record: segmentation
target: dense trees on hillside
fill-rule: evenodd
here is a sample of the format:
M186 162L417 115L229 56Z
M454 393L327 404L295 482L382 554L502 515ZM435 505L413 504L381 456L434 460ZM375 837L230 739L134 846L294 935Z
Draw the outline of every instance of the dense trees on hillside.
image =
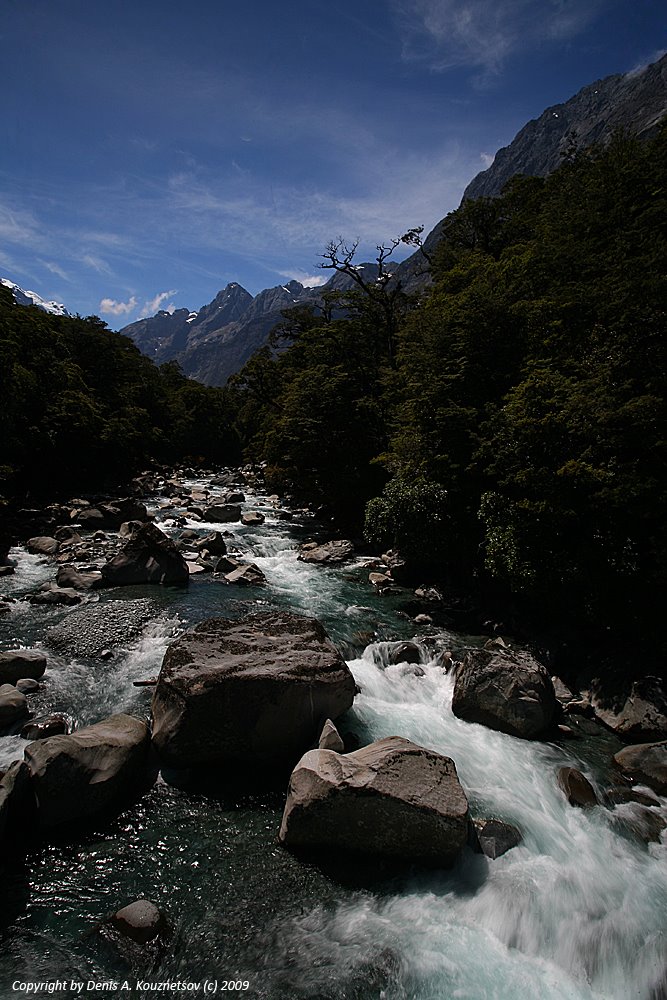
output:
M225 393L187 380L173 362L159 369L126 338L108 330L100 320L53 316L32 307L15 306L10 290L0 287L0 391L3 403L0 425L0 495L10 498L50 497L62 490L91 490L126 479L150 459L169 461L185 458L232 462L239 458L237 439L232 431Z
M540 618L607 625L628 636L657 623L658 595L664 591L667 539L663 513L667 496L665 421L665 247L667 131L647 144L619 136L606 148L570 156L550 178L515 178L501 198L466 203L445 221L443 241L434 256L432 292L419 304L402 296L400 317L388 343L382 310L362 289L347 296L347 316L337 321L314 314L296 330L293 346L277 354L266 348L235 380L241 431L251 456L268 460L276 483L292 481L338 516L353 520L368 500L366 531L375 544L396 544L444 579L460 580L502 595ZM395 288L385 281L385 292L397 301Z

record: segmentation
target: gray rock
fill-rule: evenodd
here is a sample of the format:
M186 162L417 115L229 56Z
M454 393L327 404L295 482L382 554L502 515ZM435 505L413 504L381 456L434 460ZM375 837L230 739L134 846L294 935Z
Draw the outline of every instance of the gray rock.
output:
M59 549L59 543L55 538L48 536L35 536L27 540L27 549L29 553L50 556L56 555Z
M557 783L566 796L572 806L585 807L598 804L597 796L591 784L581 771L573 767L561 767L557 773Z
M139 520L129 520L123 522L118 529L119 536L122 538L128 538L132 536L142 527L143 521Z
M103 585L103 577L101 572L96 570L87 572L78 571L71 563L60 567L57 573L56 580L59 587L64 588L72 588L76 590L86 591L97 589Z
M124 522L131 521L146 522L149 518L148 511L144 504L133 498L118 499L111 503L103 503L79 512L77 516L78 522L85 528L91 530L101 529L118 531Z
M14 761L0 778L0 843L9 827L17 825L17 821L24 818L24 814L28 812L30 805L29 772L27 766L24 761Z
M165 761L176 766L233 761L251 768L265 765L278 767L295 762L301 753L317 739L323 718L336 717L353 705L354 681L349 669L318 621L283 611L255 613L239 621L209 618L177 640L167 649L152 704L154 744Z
M564 704L566 704L573 701L574 697L573 693L565 683L561 679L556 676L552 676L552 682L557 700Z
M332 720L327 719L324 724L318 742L318 749L322 749L331 750L337 753L344 753L345 748L344 743L337 729Z
M257 526L263 524L265 520L265 516L261 513L256 511L249 512L241 514L241 524L248 526Z
M302 850L350 852L442 866L451 865L467 842L469 818L467 798L459 782L453 760L398 737L388 737L344 756L329 750L314 750L306 753L292 773L279 838L287 848Z
M26 696L11 684L2 684L0 687L0 730L10 726L28 714L28 706Z
M298 559L307 563L324 564L333 564L340 563L352 557L354 553L354 546L351 541L343 539L329 541L320 545L309 543L300 547Z
M647 785L661 795L667 795L667 740L656 743L639 744L627 747L615 754L613 760L629 778L637 782Z
M42 653L32 650L13 650L0 653L0 684L16 684L19 679L30 678L37 680L43 676L46 668L46 656Z
M167 931L168 927L166 919L158 907L149 900L142 899L129 904L118 911L109 920L115 929L138 944L143 945L153 940Z
M635 742L650 742L667 738L667 697L663 683L659 678L648 676L634 682L627 695L614 698L604 694L604 685L600 682L591 693L591 703L598 719L623 739Z
M407 663L412 664L419 664L421 661L421 647L416 643L412 641L403 641L392 645L389 649L387 659L389 664Z
M521 832L515 827L498 819L473 820L471 825L470 836L470 845L476 853L482 853L487 857L494 860L520 844L522 840Z
M241 518L241 506L232 504L220 504L216 505L212 505L204 509L203 513L203 517L205 521L217 523L230 523L239 521Z
M146 723L129 715L119 714L69 735L58 735L32 743L26 749L25 754L37 802L39 821L43 826L52 827L92 818L123 803L128 795L134 791L147 772L151 737Z
M32 678L21 678L16 681L16 688L22 693L27 695L39 691L41 687L40 683L36 680Z
M152 523L145 523L126 542L120 552L104 565L102 572L106 584L111 586L128 585L146 583L179 586L186 586L189 579L187 564L173 541Z
M82 594L73 588L62 588L52 584L47 584L43 588L27 597L29 603L37 605L59 605L70 606L78 604L83 600Z
M225 580L230 584L234 584L244 586L258 586L266 584L266 578L260 569L252 562L247 564L240 564L230 572L225 575Z
M212 556L224 556L227 552L227 547L224 539L219 531L215 531L200 539L197 543L197 548L201 550L206 549Z
M55 713L48 716L32 720L25 725L20 732L20 736L25 739L31 741L43 739L58 735L68 734L71 729L70 721L67 716L61 713Z
M556 715L557 704L551 679L545 667L527 652L475 649L467 652L463 660L456 668L452 710L457 717L521 738L535 738L543 735L552 724Z

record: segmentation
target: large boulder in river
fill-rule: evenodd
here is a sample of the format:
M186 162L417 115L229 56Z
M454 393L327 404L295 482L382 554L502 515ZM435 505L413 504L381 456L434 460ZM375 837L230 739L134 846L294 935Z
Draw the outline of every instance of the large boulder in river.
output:
M28 714L28 708L26 696L14 686L9 684L4 684L0 686L0 731L12 725L17 721Z
M614 755L614 761L629 778L638 783L648 785L661 795L667 795L667 740L656 743L640 744L626 747Z
M125 714L118 714L70 735L58 735L29 744L25 751L25 759L29 768L38 808L38 817L41 824L50 827L89 819L122 805L141 785L149 770L150 734L145 722Z
M319 749L306 753L292 773L279 836L280 841L291 849L312 851L357 853L441 866L450 866L467 842L469 818L467 798L458 780L455 764L452 760L400 737L389 737L346 755Z
M34 650L11 650L0 653L0 684L16 684L21 678L32 678L37 680L43 676L46 668L46 655Z
M285 611L255 613L235 622L219 618L203 621L167 648L153 700L153 741L163 759L174 766L235 762L245 768L292 766L306 748L316 741L325 718L335 718L352 705L355 690L354 677L318 621Z
M470 649L456 670L452 709L455 715L467 721L479 723L493 729L515 736L529 739L541 736L553 724L557 711L557 703L551 678L546 668L527 652L497 649Z
M118 531L124 522L134 520L144 522L148 520L149 515L145 505L133 498L116 499L113 503L102 503L95 507L90 507L80 511L76 515L76 520L85 528L90 530L105 529Z
M241 507L236 504L222 503L224 504L214 504L204 509L203 514L204 521L216 523L229 523L241 521Z
M104 582L108 585L128 585L148 583L178 586L188 586L189 574L187 564L173 541L152 523L144 523L126 542L119 553L103 566L102 571Z
M306 543L300 547L298 557L302 562L321 564L334 564L343 562L354 554L354 546L351 541L344 539L338 539L321 544L311 543Z
M667 738L667 693L663 682L657 677L647 676L633 682L629 689L622 685L620 691L611 692L605 690L605 683L602 681L592 682L591 703L598 719L624 740L634 742L653 741Z

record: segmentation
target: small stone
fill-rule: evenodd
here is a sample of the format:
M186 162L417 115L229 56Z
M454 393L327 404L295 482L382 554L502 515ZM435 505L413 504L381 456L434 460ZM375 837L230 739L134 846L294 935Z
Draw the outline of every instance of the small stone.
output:
M111 918L111 925L120 933L141 945L146 944L165 932L167 928L167 921L161 911L150 900L142 899L134 902L117 911Z
M16 683L16 689L22 693L27 695L28 694L33 693L41 689L41 686L38 681L32 678L20 678Z

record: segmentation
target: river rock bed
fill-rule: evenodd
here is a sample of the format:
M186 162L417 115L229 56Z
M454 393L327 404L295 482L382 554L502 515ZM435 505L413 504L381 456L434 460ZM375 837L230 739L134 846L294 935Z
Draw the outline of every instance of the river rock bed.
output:
M454 761L477 831L489 830L488 858L465 847L452 870L370 873L353 857L332 867L294 856L277 843L287 788L264 791L202 774L164 770L156 785L116 817L92 822L75 832L23 844L1 872L8 890L1 905L0 990L17 978L121 979L142 954L127 957L90 929L137 899L151 900L168 919L172 933L152 959L151 979L248 978L251 996L267 998L427 998L540 997L574 1000L635 995L650 999L663 971L660 933L667 919L664 836L658 827L666 805L650 788L642 793L611 759L622 743L587 714L567 714L568 739L556 730L530 742L455 717L451 710L454 681L451 663L484 646L489 636L457 635L414 608L413 592L369 584L369 560L349 552L345 564L299 560L299 547L328 542L308 512L291 509L287 498L263 496L256 471L250 469L206 477L185 473L144 478L144 501L157 529L173 539L186 563L200 568L180 589L148 584L83 591L79 606L29 605L26 596L55 581L64 538L55 554L14 549L15 573L0 580L9 611L0 618L0 650L23 646L46 654L47 670L27 698L33 716L65 712L78 730L121 712L148 719L153 687L137 688L134 683L157 677L168 644L201 621L285 610L318 618L345 656L358 688L353 707L336 722L346 750L397 736ZM102 527L73 523L81 558L70 562L85 571L99 569L123 546L120 528ZM562 767L577 767L594 786L599 805L575 810L557 783ZM223 547L238 563L257 566L266 581L241 588L215 569ZM11 734L0 738L0 771L22 756L27 741ZM226 520L206 521L206 510L224 507Z

